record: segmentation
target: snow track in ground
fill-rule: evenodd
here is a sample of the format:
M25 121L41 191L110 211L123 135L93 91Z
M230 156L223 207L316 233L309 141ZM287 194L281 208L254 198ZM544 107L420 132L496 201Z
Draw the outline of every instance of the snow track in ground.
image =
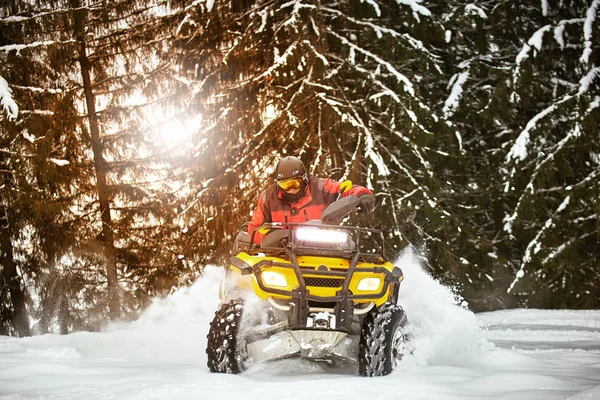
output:
M490 313L481 313L477 316L487 329L484 335L498 347L540 351L548 350L553 351L560 350L586 350L600 353L600 310L530 310L507 310Z
M518 310L504 310L487 313L479 313L478 318L486 325L502 324L502 326L513 325L543 325L568 326L600 329L600 310L549 310L527 309L520 309Z

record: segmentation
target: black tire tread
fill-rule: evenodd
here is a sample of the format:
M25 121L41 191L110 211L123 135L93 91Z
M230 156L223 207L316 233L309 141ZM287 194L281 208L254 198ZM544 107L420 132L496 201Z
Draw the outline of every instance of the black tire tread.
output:
M361 332L359 352L359 374L362 376L384 376L390 374L393 370L395 366L395 361L393 358L391 346L393 332L397 326L404 326L407 322L406 316L402 307L392 303L385 303L376 310L366 315Z
M245 370L244 361L239 348L240 342L239 338L241 321L243 312L243 302L240 300L232 300L226 303L223 303L215 313L215 317L211 323L209 332L207 336L207 365L211 372L216 373L224 373L239 374Z

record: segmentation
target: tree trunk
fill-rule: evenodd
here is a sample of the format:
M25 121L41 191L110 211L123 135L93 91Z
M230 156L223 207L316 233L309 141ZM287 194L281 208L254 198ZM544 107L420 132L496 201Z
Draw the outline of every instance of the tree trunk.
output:
M69 333L69 326L71 321L70 314L69 306L66 296L62 296L58 303L59 308L58 313L58 318L61 335L65 335Z
M90 74L90 63L87 57L84 27L85 10L79 9L74 12L76 40L78 44L78 61L80 65L88 114L95 169L97 181L97 186L102 224L102 238L105 252L106 264L106 273L108 286L109 310L111 321L120 318L120 302L116 261L116 254L114 242L113 227L110 210L110 204L107 187L106 175L107 167L103 155L103 144L100 138L100 131L95 106L95 96L92 89Z
M21 284L21 279L17 271L17 266L13 257L13 250L7 218L6 211L2 206L2 220L0 224L0 247L1 257L0 257L2 268L4 281L7 286L9 295L12 303L11 321L17 335L21 337L31 335L27 311L25 301L25 293Z

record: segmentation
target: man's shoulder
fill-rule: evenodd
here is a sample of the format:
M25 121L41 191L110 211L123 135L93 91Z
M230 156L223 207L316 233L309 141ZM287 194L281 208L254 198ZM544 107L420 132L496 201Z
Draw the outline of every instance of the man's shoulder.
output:
M322 186L327 181L331 181L331 179L327 178L323 178L314 176L310 176L309 179L309 184L317 184Z
M310 182L311 186L316 187L321 190L327 190L333 187L335 188L336 183L330 178L326 178L314 177L314 181L312 176Z
M260 197L261 198L264 200L272 196L277 196L277 186L274 182L273 184L271 184L261 192Z

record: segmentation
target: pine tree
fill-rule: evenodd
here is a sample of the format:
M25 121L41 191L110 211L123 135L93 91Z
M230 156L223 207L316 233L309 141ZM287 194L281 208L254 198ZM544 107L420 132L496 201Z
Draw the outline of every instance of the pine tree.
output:
M455 203L473 211L458 213L471 233L464 244L459 246L468 259L477 261L471 273L478 275L481 293L495 285L495 294L489 299L483 298L482 307L513 304L514 286L527 270L531 279L518 295L522 304L546 307L591 305L595 301L590 297L596 276L586 265L599 258L595 249L597 212L593 203L598 193L596 171L597 136L591 127L597 119L595 101L598 95L596 73L597 24L593 24L598 2L543 2L534 4L511 1L499 4L480 1L477 6L464 2L453 2L448 5L446 25L450 44L445 57L454 75L449 84L450 95L444 104L444 113L462 137L466 155L455 164L467 174Z
M511 101L523 119L506 157L506 172L505 181L507 193L513 192L514 196L504 220L504 230L512 240L520 257L516 261L518 271L508 290L513 290L526 271L537 275L533 280L543 284L536 290L524 289L537 296L528 303L562 306L569 304L591 307L598 305L594 291L599 279L593 268L600 256L597 247L597 203L600 187L600 181L597 156L599 145L596 127L600 116L599 58L598 53L600 31L595 20L600 9L600 0L567 4L551 4L541 11L543 18L517 56L513 70Z
M0 44L3 70L1 74L7 81L12 92L12 110L10 118L1 120L1 149L3 185L0 190L2 201L2 243L4 286L2 292L3 317L1 322L3 332L20 335L31 334L29 314L33 314L25 305L30 302L28 290L43 264L64 244L66 231L62 229L61 213L70 205L63 189L71 179L72 171L70 167L61 166L64 148L69 142L68 121L70 116L61 97L55 102L51 101L53 87L44 85L56 77L47 66L44 59L33 57L24 61L17 54L27 54L44 47L42 42L27 43L24 39L29 33L27 29L35 30L41 27L37 23L27 27L19 24L20 18L8 16L19 11L19 5L11 2L1 8L3 20ZM56 120L50 121L48 115L56 116ZM54 112L48 109L51 103L54 107Z
M112 320L124 314L138 312L156 291L154 284L162 279L158 290L168 290L177 283L177 269L182 266L174 247L175 233L179 230L173 209L177 207L172 185L180 179L165 168L170 162L155 139L155 132L149 120L158 110L164 114L186 100L177 96L180 85L171 77L177 73L168 56L168 42L177 25L178 13L165 3L151 4L144 2L127 1L99 6L71 1L41 4L36 6L18 2L7 8L3 24L21 33L8 36L2 50L12 62L7 68L50 60L47 64L30 70L31 85L22 84L13 98L21 103L27 93L45 93L31 98L27 113L40 115L43 129L31 129L27 131L35 145L50 138L43 126L61 126L54 137L54 151L58 151L53 168L71 171L71 181L53 181L53 202L65 203L66 210L61 210L59 221L36 221L33 235L41 235L47 230L68 226L68 236L53 252L45 253L34 281L42 301L41 308L53 314L42 319L47 326L58 313L62 331L77 328L98 329L107 310ZM48 168L49 160L36 150L42 168ZM33 179L29 171L25 171L25 179Z

